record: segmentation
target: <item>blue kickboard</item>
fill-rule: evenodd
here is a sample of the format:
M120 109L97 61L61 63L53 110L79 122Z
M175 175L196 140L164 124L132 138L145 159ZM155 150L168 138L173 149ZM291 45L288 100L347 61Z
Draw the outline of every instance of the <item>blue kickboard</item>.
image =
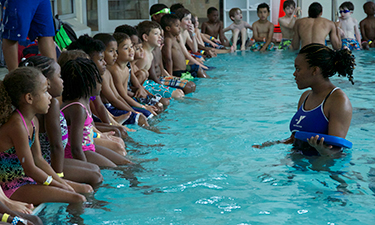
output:
M309 139L313 136L319 135L319 141L323 136L324 138L324 143L330 145L348 148L352 148L352 143L349 141L343 138L330 135L315 133L309 132L299 131L295 133L295 138L307 142L307 139Z

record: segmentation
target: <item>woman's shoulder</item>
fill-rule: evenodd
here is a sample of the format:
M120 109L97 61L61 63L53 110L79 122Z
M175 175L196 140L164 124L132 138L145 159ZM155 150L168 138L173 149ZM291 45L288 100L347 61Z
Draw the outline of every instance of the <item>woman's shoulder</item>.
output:
M335 108L340 107L347 105L350 105L351 108L351 104L350 101L348 97L342 89L338 88L332 93L331 94L327 100L325 104L331 106Z

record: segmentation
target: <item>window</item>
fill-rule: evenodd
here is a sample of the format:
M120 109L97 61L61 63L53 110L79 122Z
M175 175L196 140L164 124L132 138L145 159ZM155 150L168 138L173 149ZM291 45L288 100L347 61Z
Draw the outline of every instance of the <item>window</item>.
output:
M74 8L75 0L51 0L51 6L53 14L54 15L58 14L60 18L65 19L75 17L75 13Z
M109 19L112 20L119 20L140 19L148 19L149 17L148 12L149 14L149 0L131 0L133 1L125 0L108 0L108 7Z

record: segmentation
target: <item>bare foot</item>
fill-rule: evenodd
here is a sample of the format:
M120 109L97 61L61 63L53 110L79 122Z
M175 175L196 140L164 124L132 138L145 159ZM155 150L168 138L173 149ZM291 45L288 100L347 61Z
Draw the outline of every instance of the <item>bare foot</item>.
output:
M3 202L3 203L12 210L15 211L27 214L31 214L32 213L32 209L34 208L33 204L26 203L9 199Z
M114 120L120 124L122 124L130 117L131 113L132 112L128 112L128 113L115 117L114 116Z
M125 126L124 127L127 132L136 132L136 130L135 129L131 129Z
M239 50L243 51L246 50L245 46L241 46L241 49Z
M236 51L236 50L235 46L231 46L230 52L232 53Z

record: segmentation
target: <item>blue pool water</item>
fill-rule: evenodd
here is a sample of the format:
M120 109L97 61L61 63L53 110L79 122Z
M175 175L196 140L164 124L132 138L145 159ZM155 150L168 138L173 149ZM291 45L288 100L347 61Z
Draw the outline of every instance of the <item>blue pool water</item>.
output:
M370 189L375 183L375 171L370 171L375 165L374 143L375 139L374 116L375 112L373 92L375 63L373 51L355 52L357 64L354 74L356 84L352 86L346 78L332 77L333 83L342 88L350 98L353 106L353 118L347 139L353 142L353 149L347 151L347 156L323 166L305 159L294 159L289 156L291 145L278 145L262 149L255 149L250 146L256 143L289 137L289 121L297 109L297 103L302 91L297 89L293 75L295 53L287 52L258 53L244 52L221 55L207 63L218 68L209 72L212 79L202 79L197 82L197 91L183 101L174 101L167 111L158 117L154 123L164 134L158 134L139 128L129 135L145 146L137 147L128 144L129 154L141 158L159 158L159 161L143 163L142 167L132 168L123 167L117 170L101 170L106 180L97 189L94 195L88 196L89 201L80 207L54 203L48 204L41 208L38 214L46 224L315 224L373 224L375 208L374 192Z

